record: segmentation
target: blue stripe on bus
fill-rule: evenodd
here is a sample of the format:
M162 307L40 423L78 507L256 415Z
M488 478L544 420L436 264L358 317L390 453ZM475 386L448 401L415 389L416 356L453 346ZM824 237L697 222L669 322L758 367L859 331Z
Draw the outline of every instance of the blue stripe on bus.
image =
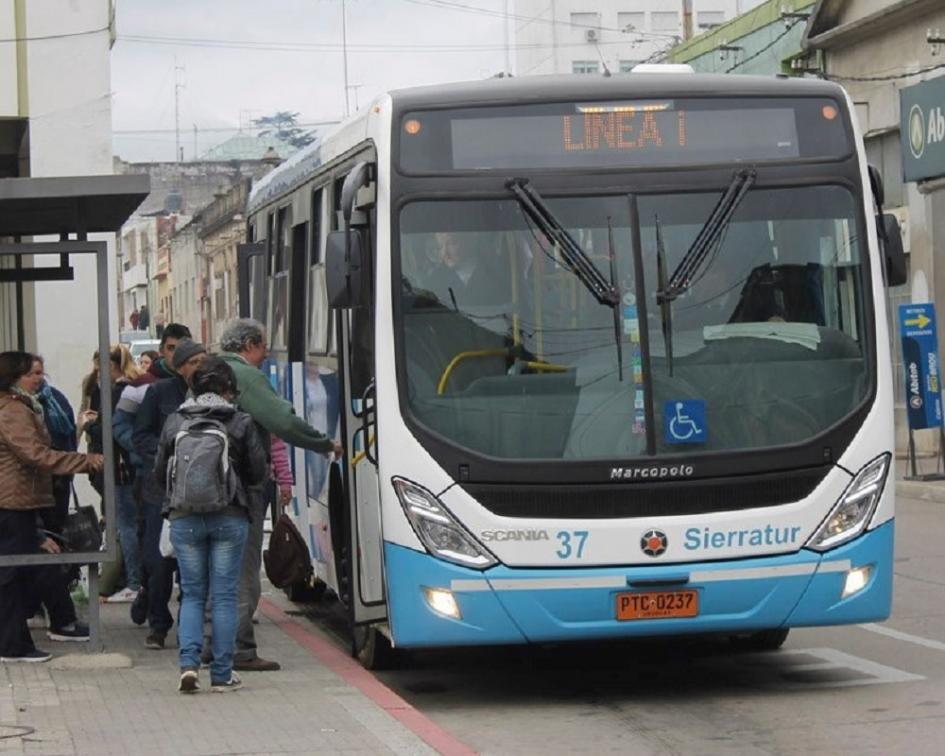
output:
M452 565L420 552L389 543L385 544L390 625L396 645L407 647L521 643L717 632L745 632L787 626L846 624L880 620L889 616L891 604L893 525L892 521L840 548L823 555L807 550L784 556L678 565L571 569L523 569L500 566L481 572ZM687 579L685 586L653 586L648 590L698 589L700 615L692 618L616 621L616 595L648 581ZM422 587L452 589L462 613L461 621L435 613L426 603ZM847 599L840 598L848 569L871 564L873 571L867 587Z

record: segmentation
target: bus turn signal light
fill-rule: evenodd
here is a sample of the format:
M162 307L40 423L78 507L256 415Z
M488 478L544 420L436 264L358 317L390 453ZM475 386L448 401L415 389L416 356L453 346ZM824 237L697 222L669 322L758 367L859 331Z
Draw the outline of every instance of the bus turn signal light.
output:
M405 132L409 135L415 135L419 134L422 129L422 125L420 121L415 119L409 119L404 124L404 128Z

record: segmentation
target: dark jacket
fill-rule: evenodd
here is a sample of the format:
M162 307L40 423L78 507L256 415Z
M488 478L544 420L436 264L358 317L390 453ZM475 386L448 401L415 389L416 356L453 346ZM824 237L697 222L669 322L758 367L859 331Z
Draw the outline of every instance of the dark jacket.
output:
M141 487L142 495L146 503L153 504L162 503L164 496L163 484L159 485L153 476L154 464L162 431L166 420L177 411L186 398L188 386L182 378L177 376L155 382L149 387L135 417L132 439L135 451L142 461L142 468L145 472Z
M179 409L167 419L160 438L154 466L154 477L162 490L166 490L167 467L174 452L175 439L185 419L197 417L212 417L225 425L229 439L230 460L240 482L235 500L225 514L250 513L248 490L258 486L266 480L268 473L267 456L262 437L252 419L247 413L239 411L232 405L206 406L199 404L194 400L187 400ZM165 509L168 500L165 496ZM233 507L240 508L234 511Z

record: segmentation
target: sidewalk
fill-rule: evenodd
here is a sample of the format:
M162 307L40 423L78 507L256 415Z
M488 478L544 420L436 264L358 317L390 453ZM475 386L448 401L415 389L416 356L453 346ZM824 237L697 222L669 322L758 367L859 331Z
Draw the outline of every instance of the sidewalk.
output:
M233 693L210 695L208 670L201 670L201 693L184 697L177 692L177 647L155 652L144 648L146 629L133 626L128 617L128 604L102 606L105 655L91 654L74 644L49 642L44 631L33 631L38 646L58 654L49 664L0 664L0 754L72 755L185 754L435 754L424 741L451 744L451 738L364 672L369 684L359 680L350 659L303 623L290 619L271 601L264 601L256 634L264 655L283 664L280 673L243 673L244 689ZM383 691L382 696L369 689L371 682Z
M909 474L909 467L907 459L896 459L895 463L896 481L896 491L897 495L908 498L945 503L945 480L937 481L914 481L904 480L905 476ZM936 473L942 465L936 457L920 457L917 461L917 471L920 475L924 473Z

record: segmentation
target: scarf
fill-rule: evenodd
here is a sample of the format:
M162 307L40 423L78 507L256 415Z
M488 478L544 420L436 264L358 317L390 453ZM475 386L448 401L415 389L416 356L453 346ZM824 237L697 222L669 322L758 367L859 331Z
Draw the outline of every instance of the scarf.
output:
M221 407L234 408L234 405L219 395L214 393L206 393L194 398L188 398L181 406L182 408L189 407Z
M28 393L18 386L13 386L11 392L27 400L35 413L41 417L43 417L44 413L43 406L34 395Z
M45 420L51 435L66 437L74 436L76 432L76 425L70 413L63 408L49 384L44 382L37 395L38 400L45 411Z

